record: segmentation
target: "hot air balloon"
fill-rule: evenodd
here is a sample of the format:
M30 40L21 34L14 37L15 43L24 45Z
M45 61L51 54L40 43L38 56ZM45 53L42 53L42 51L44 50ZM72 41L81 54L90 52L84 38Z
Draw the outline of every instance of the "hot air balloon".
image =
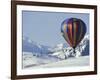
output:
M64 20L61 25L61 32L64 38L70 46L74 49L74 53L75 53L75 49L77 46L81 41L83 39L86 32L86 25L81 19L75 18L70 18L65 20Z

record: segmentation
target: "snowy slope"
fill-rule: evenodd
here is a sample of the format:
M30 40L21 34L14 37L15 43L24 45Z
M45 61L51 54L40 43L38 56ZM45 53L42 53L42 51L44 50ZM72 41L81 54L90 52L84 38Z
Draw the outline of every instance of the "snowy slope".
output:
M23 68L33 67L38 66L45 64L59 61L60 59L57 58L53 56L46 55L38 56L32 54L34 53L28 52L23 52Z
M71 58L64 60L62 60L60 61L47 64L45 64L38 66L34 67L32 66L28 68L50 68L54 67L52 68L57 67L55 68L60 67L71 67L75 66L73 67L82 66L88 66L89 64L89 56L80 56L82 57L75 58Z

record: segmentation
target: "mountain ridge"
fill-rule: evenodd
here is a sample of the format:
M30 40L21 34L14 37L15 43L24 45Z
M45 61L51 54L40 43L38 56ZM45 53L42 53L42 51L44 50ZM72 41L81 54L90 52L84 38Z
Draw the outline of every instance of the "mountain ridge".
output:
M38 44L30 39L26 37L27 38L23 37L22 45L23 43L22 50L24 52L32 52L34 56L35 55L41 55L39 56L46 54L44 55L49 55L58 57L58 59L60 54L60 59L61 58L63 58L72 56L77 57L87 55L89 55L89 35L86 35L80 43L76 48L76 50L75 48L76 54L73 54L73 48L67 46L67 43L65 43L57 44L56 46L52 47L47 46ZM63 57L61 57L62 56L63 54Z

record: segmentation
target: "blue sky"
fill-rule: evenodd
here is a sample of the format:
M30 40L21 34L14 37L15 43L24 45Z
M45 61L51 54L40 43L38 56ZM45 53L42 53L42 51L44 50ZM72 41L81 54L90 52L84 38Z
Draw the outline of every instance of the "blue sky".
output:
M60 28L61 30L61 24L65 19L73 17L74 18L78 18L82 20L86 23L87 29L87 33L85 34L89 34L89 14L72 13L56 12L47 12L31 11L22 11L22 22L23 32L23 36L28 37L32 40L40 44L50 46L54 46L61 43L66 43L66 42L62 36L61 33Z

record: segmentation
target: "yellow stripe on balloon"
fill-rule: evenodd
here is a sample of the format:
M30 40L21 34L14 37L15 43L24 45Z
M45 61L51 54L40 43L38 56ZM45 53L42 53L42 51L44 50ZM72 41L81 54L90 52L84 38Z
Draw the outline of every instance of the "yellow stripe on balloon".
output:
M76 44L76 26L77 26L75 22L73 23L74 29L74 47Z

